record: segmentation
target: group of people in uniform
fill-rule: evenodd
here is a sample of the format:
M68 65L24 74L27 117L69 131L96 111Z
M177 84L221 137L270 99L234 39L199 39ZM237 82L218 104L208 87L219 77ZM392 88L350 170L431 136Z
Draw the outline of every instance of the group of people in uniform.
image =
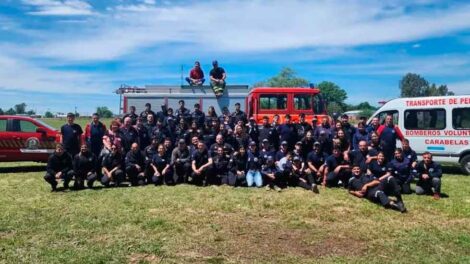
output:
M406 212L401 194L412 194L411 183L416 180L415 194L431 194L436 199L440 198L442 169L440 165L432 160L432 153L423 153L421 161L393 122L393 116L387 115L382 125L376 117L368 126L363 118L355 127L350 123L347 114L332 122L327 118L307 122L302 114L295 123L287 113L280 124L280 116L275 115L271 122L266 115L261 126L245 114L237 103L232 114L225 107L219 116L212 106L205 114L197 103L192 111L186 108L184 100L180 100L177 111L164 105L156 114L147 103L144 111L138 115L134 106L123 118L115 118L108 129L97 114L93 114L91 122L86 125L85 131L74 121L75 117L71 113L67 115L67 123L61 127L61 142L49 158L45 179L55 192L59 181L63 181L64 188L68 188L72 180L74 189L93 188L95 181L107 187L128 185L139 186L150 184L159 185L193 184L198 186L219 185L258 187L279 191L288 187L299 187L318 194L320 185L326 187L343 187L355 196L368 199L385 207ZM402 141L402 147L396 148L396 140Z

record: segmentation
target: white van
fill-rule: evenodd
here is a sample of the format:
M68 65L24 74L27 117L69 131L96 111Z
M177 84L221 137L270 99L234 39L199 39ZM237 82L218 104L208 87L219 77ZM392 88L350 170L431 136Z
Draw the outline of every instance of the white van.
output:
M373 117L378 117L382 125L387 114L393 114L394 123L398 125L404 136L410 141L410 145L419 155L427 151L432 153L435 161L459 164L465 174L470 174L470 95L462 95L460 96L418 97L412 98L401 98L390 100L378 110L374 114L368 121L369 125Z

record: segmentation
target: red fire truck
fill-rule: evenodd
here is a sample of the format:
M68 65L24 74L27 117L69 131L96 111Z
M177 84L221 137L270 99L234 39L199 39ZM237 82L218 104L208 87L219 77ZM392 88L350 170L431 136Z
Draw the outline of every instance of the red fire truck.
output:
M286 114L290 114L295 123L301 113L305 114L307 122L311 122L315 115L320 123L323 118L328 118L326 109L326 105L322 97L319 89L313 88L305 88L257 87L250 90L247 85L227 85L224 95L220 98L216 98L210 86L147 86L144 88L121 88L116 91L121 97L121 103L123 112L128 113L130 105L136 107L137 112L143 111L146 103L150 103L157 112L162 104L174 109L179 108L179 100L184 100L187 108L191 109L196 102L205 113L210 106L215 107L216 113L220 114L225 107L232 112L236 103L240 103L243 109L249 116L253 116L260 125L264 116L269 116L270 122L277 113L280 117L280 122L282 122Z
M284 116L289 113L293 122L297 122L301 113L305 114L307 123L312 121L313 117L317 117L319 123L325 118L329 118L327 114L325 102L322 97L319 89L313 88L289 88L267 87L259 87L251 90L246 99L246 106L245 106L248 116L253 116L258 124L262 123L263 116L267 116L271 122L275 114L278 114L280 118L280 122L283 122Z

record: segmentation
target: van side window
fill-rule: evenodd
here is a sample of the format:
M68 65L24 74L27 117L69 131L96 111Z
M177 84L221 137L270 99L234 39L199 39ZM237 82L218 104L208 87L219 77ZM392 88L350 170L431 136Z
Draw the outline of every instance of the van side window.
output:
M470 108L454 108L452 111L452 124L454 129L470 129Z
M398 111L394 110L392 110L388 111L380 112L376 117L380 118L379 119L379 124L383 124L385 123L385 119L387 115L391 114L393 117L393 122L394 124L398 124Z
M260 96L260 109L264 109L267 110L271 109L278 110L282 110L287 108L287 95L285 94L263 94L261 95Z
M415 110L406 110L404 114L404 123L405 129L412 130L443 130L446 126L446 114L445 109L419 109Z
M0 119L0 132L5 132L6 130L7 125L7 121L6 119L2 119L1 121Z
M297 94L295 95L294 96L294 106L295 110L308 110L312 109L312 99L311 95L307 94Z

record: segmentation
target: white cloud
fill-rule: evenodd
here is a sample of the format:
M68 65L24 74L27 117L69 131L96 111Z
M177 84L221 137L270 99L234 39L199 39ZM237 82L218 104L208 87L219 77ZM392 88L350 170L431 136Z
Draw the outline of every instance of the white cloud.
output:
M142 1L144 4L151 5L155 5L156 3L156 1L154 0L144 0Z
M90 15L94 14L92 6L87 2L83 0L23 0L23 4L28 5L34 7L34 11L28 12L28 14L40 16L83 16Z
M367 6L361 1L260 1L225 1L195 2L184 5L156 6L142 4L130 5L122 5L109 9L107 13L68 33L57 28L59 32L45 33L51 35L51 42L38 43L35 55L64 60L112 60L129 54L141 48L158 46L173 43L189 43L193 48L193 52L261 52L308 47L344 47L412 41L430 37L440 36L448 33L470 28L470 5L462 5L434 11L432 16L427 12L404 13L403 9L393 9L380 2L367 2Z
M102 82L97 74L91 74L69 71L63 71L46 69L16 58L0 55L0 78L2 87L8 89L12 89L25 91L52 92L60 94L98 94L109 93L103 87Z
M420 48L421 46L421 44L417 43L413 45L412 44L412 48Z

